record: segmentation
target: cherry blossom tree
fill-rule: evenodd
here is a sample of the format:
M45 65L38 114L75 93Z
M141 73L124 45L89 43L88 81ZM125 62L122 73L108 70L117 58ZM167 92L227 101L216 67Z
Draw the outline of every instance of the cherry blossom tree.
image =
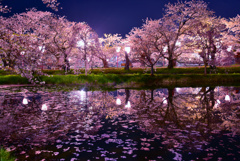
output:
M237 17L232 18L231 17L229 21L226 21L227 27L229 31L228 38L227 36L227 41L228 41L230 45L229 49L231 49L234 53L235 51L235 57L237 62L239 63L240 57L240 15L235 16Z
M157 19L156 21L150 20L146 20L146 24L143 24L142 28L134 28L130 33L127 38L132 50L133 57L137 60L141 62L141 64L151 67L151 75L155 74L154 73L154 69L153 68L155 64L159 61L159 58L163 56L163 48L164 42L162 41L163 35L156 32L156 28L157 29L159 25L159 21Z
M69 56L71 52L75 46L74 41L73 43L74 39L72 28L73 30L74 23L69 21L64 17L59 17L55 15L52 14L52 15L48 21L46 22L47 26L48 27L46 31L47 31L49 35L49 39L48 43L46 43L45 47L48 54L48 55L52 55L55 59L53 59L57 65L61 66L65 69L63 70L70 71Z
M99 38L101 50L101 52L99 52L95 53L95 56L102 60L104 69L105 68L108 68L109 66L108 60L113 59L111 58L115 57L117 51L116 50L118 46L119 48L121 44L120 44L122 37L118 34L104 34L104 36L103 38Z
M19 74L27 78L32 82L34 78L33 74L42 74L39 70L39 66L41 63L41 59L43 58L44 50L43 46L47 35L43 33L45 32L46 26L44 22L48 19L51 14L48 12L39 12L32 10L25 13L17 14L9 18L5 19L5 23L1 24L4 29L1 35L0 41L1 47L1 54L3 62L5 61L5 66L9 66L15 70ZM40 80L35 80L38 81Z
M78 23L74 25L73 28L72 34L74 35L73 39L73 43L78 50L77 55L73 56L75 57L75 64L78 64L82 61L80 60L84 61L85 73L85 75L87 75L87 71L89 68L89 63L93 62L94 58L93 56L96 55L99 51L100 46L97 33L88 25L85 23Z
M163 41L165 42L167 48L166 52L166 56L165 56L169 63L168 64L168 68L173 68L175 63L178 58L182 53L182 51L178 49L182 47L180 44L183 36L187 34L189 31L194 30L194 29L199 21L204 18L212 14L212 12L208 10L207 5L204 1L199 0L201 1L191 0L193 1L178 2L174 4L169 3L165 6L163 18L162 17L159 21L158 33L159 33L164 36L163 37ZM161 52L161 47L160 50Z
M12 31L8 28L11 28L10 21L9 19L2 17L0 17L0 29L1 27L0 34L0 54L2 55L0 55L2 62L3 69L7 67L13 69L15 64L15 62L17 58L12 55L11 53L14 53L14 50L16 50L16 46L14 45L12 37L14 36Z
M187 46L195 48L195 51L197 51L202 59L205 67L204 74L208 74L207 73L206 69L209 64L213 67L220 63L218 62L223 62L223 58L227 56L229 60L228 54L229 55L230 54L227 50L227 45L225 39L227 33L226 32L226 26L223 22L223 19L214 17L205 17L207 18L200 20L197 26L196 24L195 30L189 32L189 37L185 39L188 41Z
M232 39L235 43L239 45L240 43L240 15L235 16L237 17L231 18L230 17L230 21L227 23L227 27L231 30L230 31L234 33Z
M42 0L43 3L47 5L46 6L51 8L56 11L58 11L58 6L61 4L56 0ZM2 0L0 2L0 13L3 12L1 13L6 13L11 11L11 7L10 9L9 7L5 5L6 6L2 5Z

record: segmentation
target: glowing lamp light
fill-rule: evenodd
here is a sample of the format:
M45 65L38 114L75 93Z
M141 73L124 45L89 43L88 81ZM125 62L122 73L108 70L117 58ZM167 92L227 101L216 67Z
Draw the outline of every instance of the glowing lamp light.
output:
M48 109L47 105L45 104L43 104L41 110L43 111L47 111Z
M229 101L230 103L230 96L228 95L225 96L225 101Z
M167 100L164 96L163 100L163 104L167 104Z
M116 52L120 52L121 48L122 47L117 47L116 50Z
M228 53L229 52L232 50L232 46L229 46L227 49Z
M121 105L121 100L118 98L117 97L116 103L117 105Z
M131 108L131 105L129 100L125 106L125 108Z
M164 52L167 52L168 51L168 47L166 45L163 49Z
M77 47L84 47L85 45L84 41L82 40L77 42Z
M181 42L177 41L176 44L176 46L181 46Z
M128 53L130 53L131 48L129 47L125 47L125 51Z
M19 53L22 55L24 55L26 53L23 51Z
M28 104L28 101L25 97L22 102L25 106L26 105Z
M181 90L181 88L176 88L176 91L179 93Z
M39 46L39 50L43 52L45 51L45 46Z

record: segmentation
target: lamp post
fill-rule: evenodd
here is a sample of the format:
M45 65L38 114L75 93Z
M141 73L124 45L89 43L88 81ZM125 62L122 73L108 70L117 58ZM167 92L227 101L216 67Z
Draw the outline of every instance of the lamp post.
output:
M24 62L23 61L25 52L23 51L20 53L22 57L22 68L24 66Z
M39 49L41 52L43 54L45 50L45 46L39 46ZM43 55L41 59L40 58L41 62L41 69L43 72Z
M77 42L77 47L82 48L84 50L84 54L85 68L85 75L87 75L87 67L88 63L86 62L88 62L86 54L86 50L84 41L82 40L81 40Z
M117 69L118 67L118 53L120 52L121 48L122 47L118 47L116 48L117 56Z
M130 63L128 55L130 52L131 48L129 47L125 47L125 57L126 61L125 66L125 70L129 70L129 63Z

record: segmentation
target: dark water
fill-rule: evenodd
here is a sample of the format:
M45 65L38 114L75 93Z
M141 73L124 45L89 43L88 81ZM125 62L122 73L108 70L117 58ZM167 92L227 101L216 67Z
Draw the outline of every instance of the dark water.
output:
M240 96L239 87L212 87L159 89L151 90L139 90L119 89L116 91L91 91L86 88L80 87L71 88L71 89L56 87L49 88L45 87L2 87L0 89L0 145L14 153L18 160L94 160L193 160L239 160L240 152Z

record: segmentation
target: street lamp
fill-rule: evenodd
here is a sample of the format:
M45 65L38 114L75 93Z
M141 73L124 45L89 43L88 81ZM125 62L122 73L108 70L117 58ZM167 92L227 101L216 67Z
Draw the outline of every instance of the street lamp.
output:
M23 59L25 52L26 51L21 51L20 53L22 57L22 66L24 66L24 61L23 63L24 57Z
M167 104L168 102L166 98L164 96L163 100L163 104Z
M85 44L83 40L81 40L77 42L77 47L82 48L83 48L84 52L84 56L85 66L85 75L87 75L87 62L88 62L86 54Z
M118 47L116 48L117 56L117 69L118 67L118 53L120 52L121 48L122 47Z
M125 57L126 61L125 66L125 70L129 70L129 60L128 55L130 52L131 48L129 47L125 47Z
M125 52L126 50L127 54L129 54L131 49L130 47L125 47Z
M44 53L45 49L45 46L39 46L39 51L40 49L41 53ZM43 55L41 60L40 58L40 60L42 65L41 66L41 70L43 70Z

